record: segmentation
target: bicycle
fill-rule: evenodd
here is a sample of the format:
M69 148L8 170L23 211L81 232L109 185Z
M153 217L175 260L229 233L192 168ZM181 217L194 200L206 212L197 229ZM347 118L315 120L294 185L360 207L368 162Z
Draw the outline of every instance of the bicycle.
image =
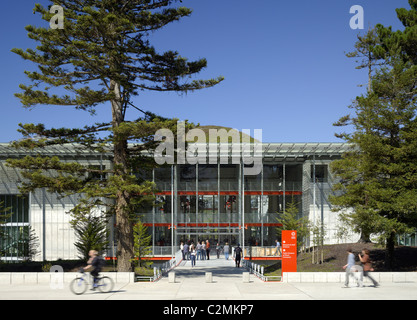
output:
M89 278L87 274L82 270L80 270L81 275L72 280L70 284L70 289L74 294L79 295L83 294L91 283L88 279ZM110 277L106 276L101 276L100 278L99 276L97 282L92 284L92 290L95 290L95 288L98 288L100 292L104 293L108 293L109 292L113 289L114 285L113 281Z

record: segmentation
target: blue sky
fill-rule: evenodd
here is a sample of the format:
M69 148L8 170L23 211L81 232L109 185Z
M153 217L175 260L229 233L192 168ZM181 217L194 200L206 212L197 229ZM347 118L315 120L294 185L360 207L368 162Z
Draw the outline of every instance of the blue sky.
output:
M193 14L152 34L151 41L157 50L176 50L190 61L205 57L208 61L208 67L196 77L203 79L225 76L225 81L215 87L186 94L141 92L134 100L135 105L167 117L174 117L205 125L219 125L239 129L262 129L264 142L341 142L333 134L339 130L331 125L342 116L350 112L348 106L355 97L365 91L357 86L367 81L366 71L356 71L354 59L346 58L345 52L352 51L358 34L378 23L398 29L402 27L396 16L395 8L404 7L409 8L408 0L309 0L289 1L267 0L183 0L182 5L193 9ZM84 111L77 111L70 107L39 106L31 110L24 110L14 95L20 83L29 84L23 70L33 69L35 65L10 52L11 48L32 48L35 43L27 37L24 27L30 24L40 25L40 16L32 13L35 2L48 3L48 1L15 0L2 2L0 45L1 70L0 85L2 116L0 120L0 142L7 142L19 138L18 123L45 123L47 127L78 127L97 122L110 121L110 105L102 105L94 118ZM364 8L365 30L351 30L349 23L352 16L349 11L353 5L360 5ZM132 119L138 117L137 111L131 110L127 116Z

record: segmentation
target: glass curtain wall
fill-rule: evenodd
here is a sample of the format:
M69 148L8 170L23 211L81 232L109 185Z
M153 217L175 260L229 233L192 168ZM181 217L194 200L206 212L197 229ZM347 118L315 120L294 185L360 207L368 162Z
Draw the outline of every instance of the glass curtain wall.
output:
M198 221L202 223L207 223L212 224L218 222L219 215L218 206L218 165L217 164L213 165L198 165Z
M274 244L277 237L276 224L278 223L277 218L283 211L284 207L283 205L285 196L284 195L284 164L271 164L263 166L263 211L264 213L262 223L263 223L262 238L262 246L269 246Z
M207 238L213 241L240 243L244 235L245 245L273 246L278 236L276 229L278 223L277 218L285 209L286 205L291 202L295 202L301 213L302 185L302 163L281 163L279 164L264 164L262 172L258 175L242 176L240 165L223 164L187 165L177 165L154 169L152 175L158 189L155 206L147 212L145 221L152 233L154 246L171 246L172 216L174 220L174 246L179 247L180 242L190 238L196 241ZM239 213L244 211L244 216Z

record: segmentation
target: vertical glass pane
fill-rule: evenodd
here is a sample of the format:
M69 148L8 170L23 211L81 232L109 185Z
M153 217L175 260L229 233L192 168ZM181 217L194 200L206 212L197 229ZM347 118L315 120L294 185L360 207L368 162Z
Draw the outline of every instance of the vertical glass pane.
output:
M244 186L245 190L254 191L261 191L261 184L262 174L260 173L257 175L245 175L244 178ZM247 166L250 167L252 166Z
M199 191L216 191L217 193L218 187L218 166L216 165L199 165L198 168L198 179L199 183L198 188Z
M162 167L158 168L154 168L154 180L159 191L170 191L171 189L171 167Z
M301 191L302 189L302 165L300 164L286 164L285 169L286 170L285 175L286 180L285 183L285 190L288 191Z
M264 165L263 170L263 180L264 178L263 185L264 191L279 191L283 190L283 165Z
M283 212L283 195L266 195L268 196L263 196L267 198L266 202L264 206L264 212L273 214L274 213L279 213Z
M155 209L155 213L164 214L169 214L172 212L171 207L171 198L173 198L169 195L156 195L155 200L156 205Z
M12 215L5 222L22 223L29 223L29 201L28 196L16 195L0 195L0 206L1 214L5 215L10 214Z
M253 227L249 227L244 231L245 233L245 245L248 246L257 246L261 245L261 233L262 229L263 228L259 227L251 226Z
M250 223L261 222L261 196L259 195L245 195L244 199L245 203L244 202L245 218L245 223Z
M170 246L171 244L171 229L168 229L168 227L155 227L155 242L157 246Z
M280 240L281 237L277 230L277 227L270 227L272 226L265 227L264 225L264 238L263 236L264 241L263 245L266 246L275 246L275 240Z
M237 195L221 195L220 198L220 222L237 223L239 219L238 218L238 200L239 196Z
M314 170L314 166L312 165L311 165L311 181L314 182L314 178L313 176L315 173L315 181L318 182L327 182L328 180L328 166L326 165L316 165Z
M199 213L218 213L218 196L216 195L199 195L199 203L198 201L199 207Z
M209 223L213 223L218 221L218 196L216 195L199 195L199 203L198 201L199 209L199 219L198 217L199 222Z
M237 165L221 165L220 168L220 190L223 191L238 191L239 189L239 166Z
M183 223L195 223L196 221L196 196L184 195L180 195L178 198L178 222Z
M181 191L195 191L196 189L196 166L194 165L180 165L178 168L178 190Z

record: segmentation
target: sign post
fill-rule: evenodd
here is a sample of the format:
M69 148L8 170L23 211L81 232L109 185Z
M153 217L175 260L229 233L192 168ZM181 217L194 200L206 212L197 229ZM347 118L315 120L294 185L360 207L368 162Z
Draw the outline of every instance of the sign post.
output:
M282 233L282 272L297 272L297 230L283 230Z

